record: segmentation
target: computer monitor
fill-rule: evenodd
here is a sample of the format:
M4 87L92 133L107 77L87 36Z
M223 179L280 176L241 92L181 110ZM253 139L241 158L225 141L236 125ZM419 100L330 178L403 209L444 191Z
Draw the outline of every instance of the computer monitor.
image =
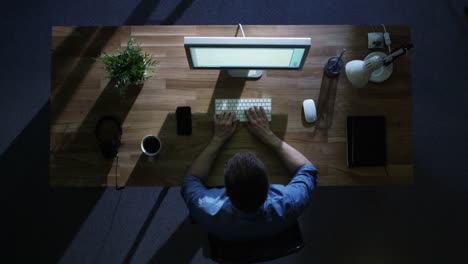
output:
M262 74L262 69L301 70L304 64L311 45L311 38L279 38L257 37L184 37L184 45L190 68L193 69L227 69L229 74L233 77L252 78L260 78Z

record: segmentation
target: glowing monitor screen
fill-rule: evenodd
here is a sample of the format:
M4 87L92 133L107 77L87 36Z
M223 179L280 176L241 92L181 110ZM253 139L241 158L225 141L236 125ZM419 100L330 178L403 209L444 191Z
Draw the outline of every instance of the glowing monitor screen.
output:
M196 69L301 69L307 56L310 45L310 38L233 38L185 37L184 43L190 67Z

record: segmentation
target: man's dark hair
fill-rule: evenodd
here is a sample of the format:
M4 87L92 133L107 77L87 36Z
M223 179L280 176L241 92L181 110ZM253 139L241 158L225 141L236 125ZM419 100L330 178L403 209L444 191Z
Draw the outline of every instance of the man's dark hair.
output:
M226 192L232 203L235 207L245 212L254 212L265 202L269 189L269 185L266 171L262 162L258 159L254 153L248 152L246 153L238 153L229 160L225 172L225 180Z

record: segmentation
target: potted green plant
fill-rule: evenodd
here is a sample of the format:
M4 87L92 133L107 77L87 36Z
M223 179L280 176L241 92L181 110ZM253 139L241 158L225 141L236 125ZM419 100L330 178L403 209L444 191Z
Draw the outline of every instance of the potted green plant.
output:
M115 86L121 95L125 95L127 88L131 85L140 85L146 80L156 76L149 74L156 72L154 67L158 62L152 58L152 56L143 51L139 45L133 38L129 38L126 48L116 48L117 54L113 55L104 53L97 59L104 64L104 68L108 74L108 78L115 82Z

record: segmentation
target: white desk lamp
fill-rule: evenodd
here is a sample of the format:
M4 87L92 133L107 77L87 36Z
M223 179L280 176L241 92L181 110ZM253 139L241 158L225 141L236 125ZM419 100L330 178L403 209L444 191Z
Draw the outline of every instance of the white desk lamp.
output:
M379 83L384 81L388 79L392 73L393 69L393 61L397 58L405 54L410 49L414 46L410 43L408 46L400 48L396 50L389 55L382 52L373 52L368 55L362 60L354 60L347 63L345 67L346 76L352 84L354 86L358 88L362 88L366 86L369 81Z

